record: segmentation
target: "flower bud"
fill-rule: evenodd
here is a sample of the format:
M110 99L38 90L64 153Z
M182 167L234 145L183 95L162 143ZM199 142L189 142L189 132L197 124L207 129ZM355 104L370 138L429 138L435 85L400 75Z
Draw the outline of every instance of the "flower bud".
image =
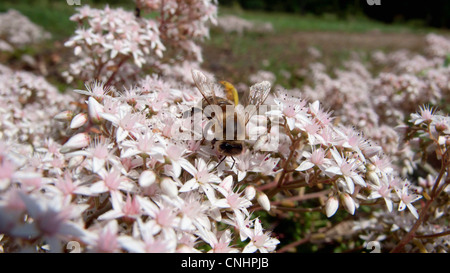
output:
M74 49L74 55L77 56L82 52L82 50L81 46L76 46Z
M444 146L446 142L447 138L446 136L442 136L442 135L438 137L438 143L440 146Z
M270 206L271 208L269 197L268 199L267 195L261 192L259 192L255 195L257 196L257 201L261 206L264 210L269 211L270 211Z
M250 185L245 188L245 196L248 200L252 200L254 199L256 194L256 190L254 186L253 186Z
M325 208L326 214L328 218L334 215L336 212L339 206L339 202L337 198L334 196L330 196L325 205Z
M89 116L94 123L99 123L101 120L100 113L104 112L103 111L103 107L95 98L91 97L89 97L88 102L88 110Z
M257 151L258 151L259 149L260 151L263 146L268 140L268 136L266 135L261 135L257 140L253 146L253 149Z
M142 187L148 187L152 185L155 181L156 180L156 176L154 172L149 170L147 170L142 172L139 178L139 185Z
M378 176L376 172L375 171L375 166L373 164L369 164L367 167L366 178L373 183L378 186L380 186L380 181Z
M175 183L171 178L166 177L166 178L163 179L160 184L161 190L168 196L173 198L178 196L178 188Z
M64 111L54 116L54 120L55 119L59 121L68 121L72 119L73 117L73 112L69 110L65 110L67 111Z
M340 200L347 212L351 214L352 215L354 215L355 209L355 203L353 199L349 194L345 193L340 195Z
M66 153L71 150L83 148L89 145L90 139L87 133L80 133L73 136L61 147L60 152L62 153Z
M71 129L76 129L84 125L87 121L87 115L84 113L78 113L72 120L70 126Z
M71 157L68 163L68 168L71 169L72 169L80 165L84 160L84 156L80 155L76 156Z

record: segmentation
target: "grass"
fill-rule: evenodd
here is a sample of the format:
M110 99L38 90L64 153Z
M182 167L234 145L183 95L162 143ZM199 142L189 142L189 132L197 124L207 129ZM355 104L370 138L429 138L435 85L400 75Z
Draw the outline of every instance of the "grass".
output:
M344 20L330 14L322 16L305 15L281 13L269 13L257 11L247 11L237 8L219 8L219 16L228 15L235 15L253 22L270 22L275 30L270 33L256 33L248 32L242 35L234 33L225 33L219 29L212 28L211 39L206 42L203 48L205 62L203 66L216 74L218 78L224 78L234 82L243 82L249 84L248 76L260 70L272 71L277 77L277 82L287 88L301 87L302 79L294 75L313 61L307 49L313 46L322 52L321 62L332 68L338 67L354 53L358 52L364 58L375 50L388 51L403 49L420 52L424 46L424 35L429 32L446 33L445 31L426 27L417 22L411 23L386 24L369 19L361 15L355 15ZM286 79L281 75L286 71L293 75L290 79Z
M425 32L431 30L428 28L411 24L386 24L371 20L361 15L357 15L346 20L342 20L331 14L320 16L291 14L278 12L270 13L255 11L246 11L236 8L219 7L219 15L226 15L233 14L248 20L259 22L270 22L274 27L276 31L334 31L357 32L364 32L375 30L386 32ZM0 13L10 9L16 9L41 26L48 31L52 33L55 39L60 39L68 37L72 34L75 27L75 23L70 21L69 17L76 12L77 5L68 5L66 1L42 0L24 0L19 2L10 0L2 0L0 3ZM132 1L117 1L109 1L111 6L120 6L126 9L132 10L134 6ZM82 5L89 5L95 7L101 7L106 4L93 0L80 0Z
M3 0L0 3L0 12L4 12L9 9L13 9L17 10L29 18L33 22L39 25L52 34L53 40L61 40L70 37L73 33L76 27L76 23L69 20L70 16L74 14L79 6L75 5L68 5L65 0L23 0L19 1ZM93 0L80 0L82 5L89 5L92 7L102 7L106 5L103 3L97 3ZM130 9L133 4L132 1L124 1L124 4L119 6ZM116 4L109 6L115 6Z
M322 16L317 16L309 14L303 15L277 12L269 13L258 11L247 11L237 8L221 8L219 10L219 15L235 15L251 21L268 22L272 24L276 31L334 31L357 32L365 32L375 30L385 32L406 32L423 33L431 30L431 28L425 27L419 22L388 24L369 19L360 13L346 19L342 19L333 14L326 14Z

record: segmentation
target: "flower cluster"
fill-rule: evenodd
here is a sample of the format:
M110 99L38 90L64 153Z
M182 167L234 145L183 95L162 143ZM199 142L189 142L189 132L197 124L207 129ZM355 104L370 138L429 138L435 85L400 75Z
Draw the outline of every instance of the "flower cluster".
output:
M136 67L140 67L147 62L147 56L161 58L165 48L160 40L158 27L154 21L150 20L137 20L133 12L126 11L120 8L116 9L112 9L108 7L101 9L90 8L89 6L83 6L78 13L72 16L71 20L78 22L80 26L75 33L64 45L74 48L74 53L79 57L77 61L71 64L69 69L66 73L70 82L75 75L78 79L83 79L88 80L93 74L95 79L107 81L111 75L115 75L117 71L128 59L132 59ZM123 79L135 72L132 65L121 69L121 73L125 73Z
M37 76L31 73L23 71L15 71L0 64L0 138L4 140L13 140L28 143L35 147L39 147L50 137L57 139L66 135L65 128L54 124L50 118L61 112L61 109L73 110L75 107L70 107L69 102L75 102L73 94L60 94L58 90L41 76ZM67 111L67 115L60 118L70 118L70 113Z
M400 244L409 252L447 252L450 244L450 237L447 228L449 210L448 201L448 195L450 191L448 176L448 169L450 165L450 117L441 113L434 108L427 106L422 106L417 113L411 114L408 124L402 125L398 129L404 139L421 159L421 164L430 171L426 177L419 177L416 185L412 186L415 192L421 193L426 199L419 220L422 225L417 225L418 220L408 215L394 215L383 212L376 212L373 218L355 222L355 230L364 230L365 235L360 236L367 241L377 240L382 241L387 237L383 234L389 233L404 239ZM402 190L397 190L397 194L402 201L401 207L409 207L406 201L417 199L417 194L409 194ZM420 241L408 241L412 233L419 234ZM388 242L384 247L398 250L392 242ZM432 152L437 161L426 160Z
M100 84L90 88L96 91L86 101L86 110L68 115L66 111L56 116L60 121L62 116L67 116L67 124L72 131L72 136L64 143L52 143L33 152L29 150L19 155L12 154L5 142L1 146L2 177L1 232L9 236L8 249L62 251L69 240L75 240L81 243L86 251L105 252L197 252L206 244L211 252L236 252L273 251L279 241L263 230L258 218L251 217L250 208L256 198L256 189L250 186L243 191L239 189L236 179L222 171L220 177L216 168L217 161L212 161L195 150L195 143L176 141L170 128L181 113L175 102L180 101L187 104L200 98L193 89L178 90L159 85L157 78L149 78L141 83L138 95L128 98L126 93L109 94ZM34 243L20 245L24 239ZM245 242L244 246L235 245L237 241ZM165 108L157 107L159 102L164 104ZM46 160L34 160L35 156ZM231 230L240 231L236 235Z
M389 53L384 53L380 51L373 53L371 65L367 65L357 58L344 63L344 67L333 72L334 77L327 71L327 67L321 63L317 62L310 65L309 71L304 73L307 84L301 91L306 97L323 102L325 107L333 110L335 114L340 116L342 123L349 125L354 125L368 137L382 145L384 151L394 155L393 159L401 169L402 175L411 174L414 168L412 160L413 152L406 146L406 150L400 149L397 134L393 128L404 122L410 114L415 111L418 106L430 103L434 105L449 100L450 88L448 82L450 78L450 69L446 64L446 55L438 52L448 52L445 37L429 34L426 38L428 43L425 51L431 55L423 55L402 50ZM377 73L377 66L383 72Z
M360 204L376 199L383 198L389 211L396 202L400 211L406 207L417 216L413 202L418 198L410 191L410 183L395 178L391 168L379 151L380 147L373 145L352 129L333 126L330 114L323 111L318 102L311 104L282 92L267 100L278 107L258 115L271 121L271 127L239 155L222 161L221 155L200 140L177 138L180 130L190 132L191 124L183 119L183 113L203 99L194 87L185 86L182 90L163 83L156 77L147 77L132 90L115 92L98 83L78 92L88 95L85 106L70 115L66 122L73 135L64 143L55 143L50 147L39 149L40 156L52 161L51 167L37 161L30 170L30 162L25 159L17 162L5 151L2 155L2 165L9 173L3 180L4 196L2 206L2 232L12 237L11 246L31 236L36 248L59 252L69 240L78 240L86 251L174 252L179 251L195 252L204 249L214 252L236 252L273 251L279 241L263 230L258 218L251 215L259 208L269 211L291 209L280 204L275 206L271 205L286 198L282 192L287 189L291 191L304 187L315 188L319 184L329 185L327 202L321 207L330 218L341 204L352 215ZM270 138L279 138L279 145L275 151L267 152ZM268 82L253 85L251 89L271 88ZM58 165L53 164L56 157L59 161ZM37 153L25 155L33 158Z
M99 80L110 84L133 84L143 67L156 71L163 71L165 65L178 66L186 62L192 67L202 61L201 49L195 42L209 36L207 21L215 22L217 11L217 3L213 1L192 1L188 2L172 0L174 1L136 1L136 13L119 8L114 9L107 7L103 9L97 9L86 6L81 7L71 20L78 22L79 26L74 35L64 44L68 47L73 47L77 60L71 63L64 75L70 83L75 79L84 81ZM157 19L147 18L146 13L159 13ZM165 51L169 55L164 57Z
M23 46L31 44L50 38L50 33L44 31L43 29L32 22L25 16L19 12L11 9L4 13L0 13L0 20L2 23L0 26L0 51L12 51L17 48L23 47Z

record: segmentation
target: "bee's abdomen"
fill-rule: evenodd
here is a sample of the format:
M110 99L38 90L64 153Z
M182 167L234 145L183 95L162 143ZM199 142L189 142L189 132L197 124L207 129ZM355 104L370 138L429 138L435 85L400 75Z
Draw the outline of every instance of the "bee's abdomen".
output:
M222 141L224 142L220 142L218 148L219 152L220 152L227 156L232 156L241 154L243 150L243 146L241 142L231 141Z

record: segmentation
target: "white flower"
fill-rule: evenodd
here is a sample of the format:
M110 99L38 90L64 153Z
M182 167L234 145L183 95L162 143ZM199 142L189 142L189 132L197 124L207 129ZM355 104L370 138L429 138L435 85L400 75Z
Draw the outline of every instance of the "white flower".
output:
M409 186L410 186L408 182L405 182L402 187L401 189L397 188L395 188L395 190L397 194L400 199L400 203L398 209L400 211L402 211L407 207L414 216L414 217L418 219L420 217L419 216L416 209L412 204L414 202L420 199L422 196L415 194L410 193L409 190Z
M201 188L206 195L207 195L210 200L215 200L214 190L211 185L211 183L219 183L223 181L216 175L210 172L214 167L213 165L207 166L206 162L202 158L198 158L195 162L195 167L191 165L191 167L186 169L193 177L193 178L185 182L179 191L182 192L186 192L194 190Z
M156 236L151 232L152 228L152 222L148 222L144 223L140 218L138 218L134 230L136 235L132 237L128 236L120 236L117 240L122 247L128 251L132 253L170 253L174 252L177 245L177 238L167 233L163 233L161 236Z
M383 198L385 202L387 208L389 212L391 212L393 207L392 197L391 195L392 189L389 184L389 180L393 178L390 176L385 179L384 178L380 180L380 184L379 185L375 185L373 186L374 190L372 191L368 197L368 199L372 199Z
M325 171L330 174L339 175L344 178L350 194L354 193L354 183L355 183L363 187L367 186L364 180L356 171L358 164L355 159L349 160L347 158L343 158L337 150L334 148L330 150L330 151L334 159L337 164L334 166L328 167Z
M113 168L108 171L105 169L99 170L98 174L102 179L96 182L91 185L91 192L94 194L98 194L110 191L111 194L121 195L120 190L124 191L129 192L135 187L133 183L130 182L128 178L122 175L119 169Z
M246 195L242 196L242 192L233 192L233 178L230 174L220 183L217 189L225 198L223 199L212 199L211 202L214 206L221 208L229 208L234 211L235 214L239 214L243 213L248 216L249 214L247 210L252 204L245 196Z
M52 252L60 252L62 246L60 241L64 238L69 238L71 235L82 239L86 234L83 228L74 222L69 220L80 218L83 211L87 209L88 205L74 205L69 203L71 199L63 198L60 196L50 199L48 199L43 196L34 196L28 195L23 192L18 192L26 207L29 218L33 219L29 224L25 224L14 231L16 236L28 238L31 236L41 234L49 245Z
M321 169L324 170L326 165L329 164L329 159L325 158L326 152L321 148L317 148L319 149L313 149L312 153L305 151L301 155L305 158L296 169L296 171L305 171L310 169L316 166Z
M248 229L247 232L249 239L250 237L250 241L243 250L243 253L252 253L258 251L262 253L266 253L274 251L277 245L280 243L278 239L270 237L270 234L267 232L263 232L262 226L260 221L257 217L254 221L254 225L253 229Z

